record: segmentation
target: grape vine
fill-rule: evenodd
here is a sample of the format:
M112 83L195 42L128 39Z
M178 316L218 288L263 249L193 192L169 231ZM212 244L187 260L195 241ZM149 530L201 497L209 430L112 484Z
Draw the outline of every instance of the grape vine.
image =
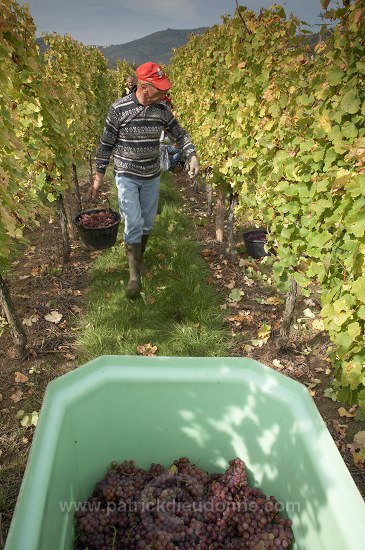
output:
M270 239L278 245L274 271L279 290L286 290L292 278L298 283L303 294L308 294L311 283L320 283L322 290L322 319L335 348L331 357L334 367L334 386L340 401L359 405L365 411L365 120L364 52L365 0L356 0L340 9L328 11L323 15L339 21L329 35L313 47L309 45L300 21L292 15L287 19L283 7L276 5L258 15L238 5L234 17L225 17L222 24L210 28L204 35L192 36L187 45L174 52L171 73L179 118L187 125L199 152L202 168L210 171L212 184L227 196L233 193L239 197L238 215L245 221L270 226Z
M8 265L11 248L24 237L24 229L31 230L40 224L40 213L54 203L59 209L65 250L67 234L67 219L62 196L71 189L71 182L76 180L76 169L92 152L100 135L108 106L116 96L117 73L108 69L107 61L98 49L85 46L68 36L45 35L44 39L47 45L46 53L41 55L35 41L35 26L26 4L22 6L15 0L4 0L0 6L1 25L0 32L0 62L2 67L0 93L0 152L2 160L0 171L0 274L2 288L7 288L3 276ZM7 305L15 319L12 303ZM64 251L64 261L68 261L68 253ZM21 323L11 323L14 330ZM11 294L6 290L3 300Z

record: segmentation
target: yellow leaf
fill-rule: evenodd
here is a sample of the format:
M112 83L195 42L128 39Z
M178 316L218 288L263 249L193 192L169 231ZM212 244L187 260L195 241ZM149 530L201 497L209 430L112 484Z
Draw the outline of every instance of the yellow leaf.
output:
M23 394L22 390L18 389L15 393L10 396L10 399L15 403L19 402L23 397Z
M146 356L151 356L155 355L157 350L157 346L154 346L150 343L148 343L143 345L137 346L137 350L138 354Z
M169 473L170 472L175 475L178 473L178 469L176 465L172 464L169 469Z
M28 327L32 326L32 324L37 322L39 320L39 316L35 315L28 318L24 318L22 321L22 324L28 326Z
M276 296L272 296L272 297L267 298L266 303L270 305L278 305L282 303L282 299L280 297Z
M20 372L15 372L15 382L20 383L26 383L29 379L28 377Z
M58 324L61 320L63 316L62 314L55 310L54 310L49 314L45 315L45 318L46 320L55 324Z
M314 319L315 318L315 314L309 309L311 308L307 308L303 311L303 315L308 318Z
M39 417L39 413L37 411L33 411L31 415L31 423L33 426L37 426L38 421Z
M365 449L365 431L361 431L354 435L354 442L360 449L360 447L364 447Z
M356 414L351 413L347 411L344 407L340 407L338 410L338 414L342 417L352 418L356 416Z
M271 326L267 324L262 324L258 332L258 337L262 339L266 340L269 338L271 330Z
M246 344L243 346L243 350L245 353L249 353L254 349L253 346L249 345L250 344Z
M348 446L353 456L354 462L359 469L363 469L365 464L365 431L361 431L354 435L353 443Z
M323 331L325 329L323 321L320 319L315 319L312 324L312 326L314 330Z

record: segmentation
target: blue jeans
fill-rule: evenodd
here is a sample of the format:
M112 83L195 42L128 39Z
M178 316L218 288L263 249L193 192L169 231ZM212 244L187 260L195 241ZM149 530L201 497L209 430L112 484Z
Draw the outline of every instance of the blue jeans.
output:
M116 183L118 191L118 201L120 213L124 220L124 242L128 244L140 243L142 234L149 234L153 227L157 211L160 186L160 176L147 180L138 179L123 175L116 175Z

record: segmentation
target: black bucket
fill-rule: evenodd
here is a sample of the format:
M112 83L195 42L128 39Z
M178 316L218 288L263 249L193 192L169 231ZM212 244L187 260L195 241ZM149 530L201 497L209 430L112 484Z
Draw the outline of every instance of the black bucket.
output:
M117 237L119 225L121 218L120 214L110 209L95 209L83 211L76 215L73 221L84 244L91 250L100 250L112 247L115 244ZM104 212L112 213L116 219L115 223L106 227L95 228L83 226L79 220L82 215L87 214L99 213Z
M264 228L260 228L258 229L253 229L246 231L243 235L245 245L246 249L248 255L257 259L270 254L265 251L264 247L266 240L267 230ZM257 237L265 235L265 240Z

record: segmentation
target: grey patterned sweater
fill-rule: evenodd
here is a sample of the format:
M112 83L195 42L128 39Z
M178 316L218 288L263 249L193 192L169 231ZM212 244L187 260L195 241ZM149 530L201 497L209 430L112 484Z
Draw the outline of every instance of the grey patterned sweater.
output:
M114 159L114 171L118 174L124 174L130 177L147 179L155 177L160 173L160 137L162 129L171 134L187 159L197 154L188 134L178 122L166 104L160 103L144 106L139 103L134 92L133 93L114 102L109 109L102 136L96 151L96 172L105 173L112 154Z

